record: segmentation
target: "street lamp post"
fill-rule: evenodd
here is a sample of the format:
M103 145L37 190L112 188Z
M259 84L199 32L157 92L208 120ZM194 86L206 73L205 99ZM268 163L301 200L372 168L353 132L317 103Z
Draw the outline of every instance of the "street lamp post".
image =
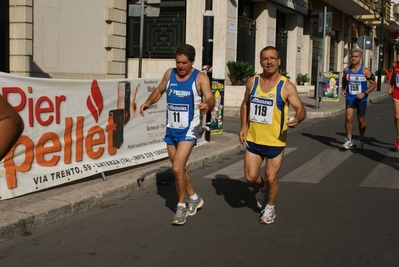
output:
M385 16L385 4L386 0L382 0L381 15L380 35L379 44L379 57L378 72L377 91L381 91L381 80L384 56L383 55L384 51L383 32ZM374 3L378 3L378 0L374 0Z
M373 0L374 6L375 8L374 15L376 19L381 19L380 31L379 46L379 55L378 72L377 91L381 91L381 76L383 67L384 55L384 44L383 39L385 17L386 7L386 3L394 3L387 0ZM395 15L399 15L399 4L395 4L394 7L394 11ZM378 11L380 5L381 5L381 8L380 15Z

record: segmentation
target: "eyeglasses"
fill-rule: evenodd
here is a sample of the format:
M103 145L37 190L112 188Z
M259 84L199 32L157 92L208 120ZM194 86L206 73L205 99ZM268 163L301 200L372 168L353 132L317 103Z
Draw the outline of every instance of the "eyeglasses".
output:
M262 62L266 62L264 61L270 62L268 61L272 62L275 62L280 58L276 57L264 57L266 58L262 58Z

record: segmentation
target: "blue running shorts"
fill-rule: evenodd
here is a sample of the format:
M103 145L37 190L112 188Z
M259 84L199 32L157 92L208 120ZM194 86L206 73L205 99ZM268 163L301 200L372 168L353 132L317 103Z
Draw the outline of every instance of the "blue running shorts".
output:
M355 102L347 100L346 101L346 108L352 108L357 110L357 115L360 116L365 116L366 111L367 107L367 101Z
M278 156L284 149L286 147L275 147L271 146L261 145L248 141L246 141L246 146L248 151L254 154L266 157L267 158L274 158Z
M168 145L172 145L177 146L177 144L183 141L187 141L191 142L195 141L195 146L196 144L197 139L192 137L174 137L169 135L165 135L164 139L163 139Z

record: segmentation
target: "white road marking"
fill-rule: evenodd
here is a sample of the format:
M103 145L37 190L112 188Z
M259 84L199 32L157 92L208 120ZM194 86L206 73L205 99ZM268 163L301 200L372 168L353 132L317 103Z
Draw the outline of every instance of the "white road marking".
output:
M216 176L222 177L220 176L227 178L237 180L242 178L243 180L244 176L244 165L243 160L240 160L240 161L219 170L204 177L205 178L210 178L212 179L218 177ZM295 150L297 149L288 147L285 150L285 155L286 155ZM266 166L265 165L265 161L264 160L261 166L262 167Z
M320 182L323 178L336 168L343 162L353 154L340 151L336 149L326 149L311 160L307 162L300 167L290 172L290 173L279 179L279 181L288 182L316 183Z
M388 152L385 156L369 174L363 181L359 186L366 187L389 188L394 188L399 189L399 153L395 152Z

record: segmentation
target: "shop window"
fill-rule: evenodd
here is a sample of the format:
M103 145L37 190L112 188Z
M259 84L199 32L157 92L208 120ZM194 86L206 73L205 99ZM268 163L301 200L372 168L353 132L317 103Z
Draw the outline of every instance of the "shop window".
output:
M186 21L186 1L180 0L161 0L160 7L159 17L144 16L143 37L143 45L142 54L143 58L174 58L174 48L180 44L185 43ZM140 50L140 16L136 17L128 17L127 22L127 44L126 53L128 58L138 58ZM136 0L129 0L129 4L133 4Z

